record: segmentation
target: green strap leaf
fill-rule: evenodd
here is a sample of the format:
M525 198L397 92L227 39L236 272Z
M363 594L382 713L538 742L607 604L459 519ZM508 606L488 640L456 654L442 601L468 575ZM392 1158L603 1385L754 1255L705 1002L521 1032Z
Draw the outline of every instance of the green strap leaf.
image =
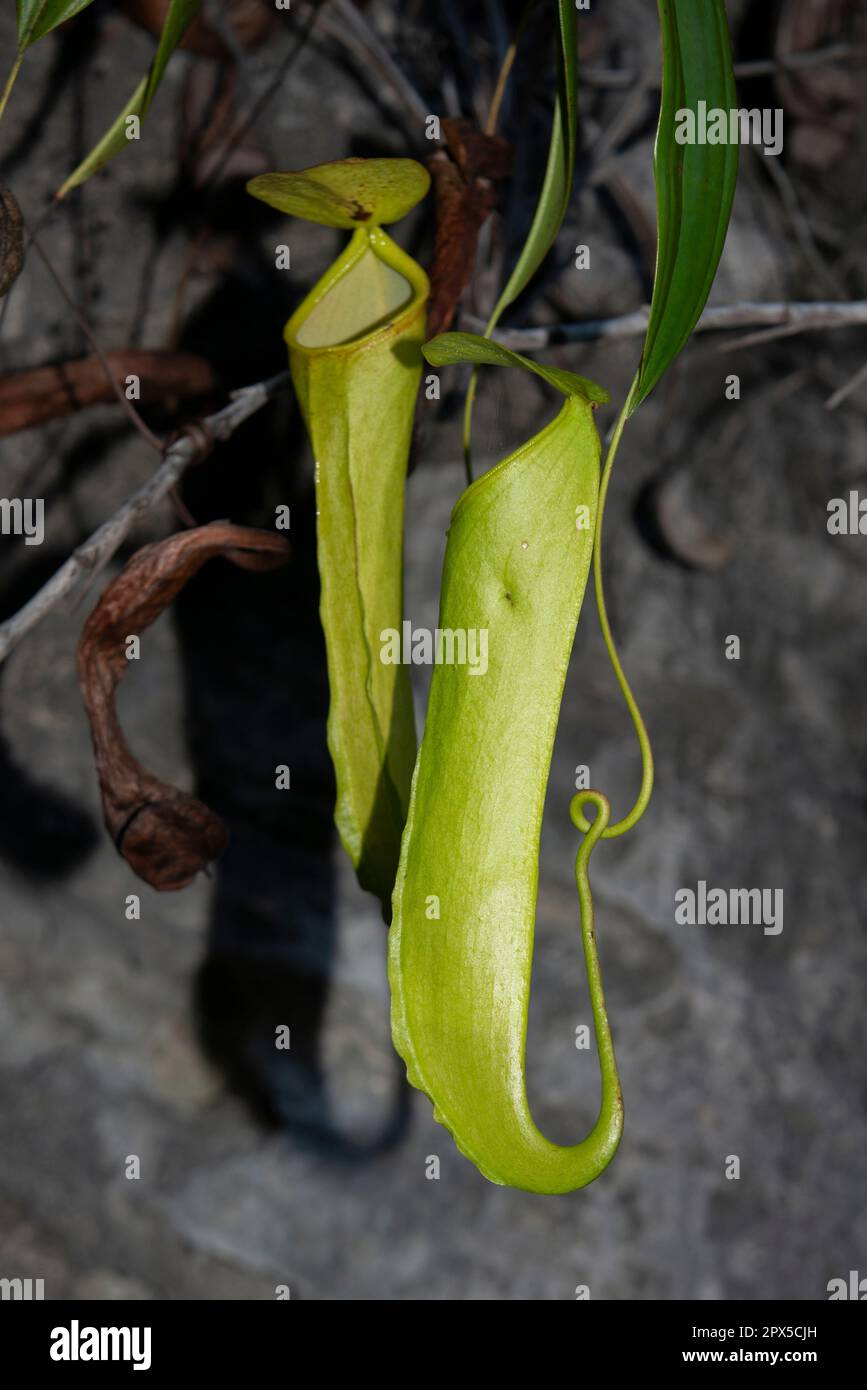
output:
M565 370L540 364L480 335L460 332L447 332L432 339L423 346L422 351L426 361L435 366L468 363L474 365L494 365L521 368L538 376L567 396L577 396L594 405L607 403L611 396L605 389L585 378Z
M74 16L90 4L93 0L17 0L17 27L19 52L21 53L56 27Z
M0 98L0 118L4 112L27 49L60 24L71 18L89 5L93 0L17 0L17 53Z
M484 335L490 336L504 311L520 294L535 274L556 239L568 208L573 180L577 138L577 39L574 0L557 0L558 38L558 90L554 112L547 164L538 202L527 238L509 279L498 300Z
M573 0L557 0L558 43L558 84L547 163L539 198L526 240L513 271L496 304L485 329L484 338L490 338L503 312L520 294L535 274L555 240L567 211L572 188L577 140L577 36ZM464 455L468 481L472 481L471 454L472 416L475 397L475 372L471 378L465 402L463 433Z
M662 40L663 70L662 94L654 157L654 169L657 193L658 243L653 296L643 355L629 405L630 415L649 394L687 342L703 310L714 279L727 232L737 177L738 148L736 144L683 144L675 137L687 129L677 114L689 109L698 117L698 102L706 103L706 109L734 110L737 100L724 0L707 0L699 6L692 0L658 0Z
M265 174L248 181L247 191L253 196L284 213L323 225L349 229L363 225L372 226L391 223L401 219L426 195L430 186L430 175L416 160L401 158L364 159L350 158L298 171Z
M689 110L698 119L699 103L728 112L736 108L736 94L724 0L707 0L699 6L692 0L658 0L663 52L663 85L654 161L658 211L658 249L651 311L640 368L614 428L600 484L598 521L594 543L594 586L604 642L638 737L642 763L641 789L630 812L602 832L607 839L623 834L637 823L649 803L654 779L653 755L646 728L616 650L605 604L602 573L602 527L607 494L615 458L626 420L653 388L687 342L706 303L726 237L737 177L738 153L737 145L683 144L677 140L677 130L688 131L679 114ZM591 830L579 807L575 823L584 832Z
M145 117L149 109L170 59L198 11L202 0L172 0L170 5L154 59L146 76L136 89L128 103L107 132L91 152L62 185L56 196L61 198L118 155L128 144L126 121L130 116Z

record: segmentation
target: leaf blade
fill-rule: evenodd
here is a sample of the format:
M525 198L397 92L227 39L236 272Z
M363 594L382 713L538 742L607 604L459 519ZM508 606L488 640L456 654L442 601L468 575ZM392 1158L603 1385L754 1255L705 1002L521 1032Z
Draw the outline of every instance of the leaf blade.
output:
M55 196L60 199L117 156L129 143L126 134L126 122L129 116L136 115L141 119L145 118L164 74L167 64L199 9L201 0L171 0L155 56L150 68L113 124L90 153L65 181Z
M573 180L577 138L577 35L575 9L572 0L558 0L558 92L556 97L549 150L539 198L525 243L505 287L499 297L485 331L485 336L489 338L506 308L518 297L537 271L557 236L568 208Z
M71 18L88 6L93 0L17 0L17 22L18 50L21 55L33 44L57 27Z
M300 170L259 175L248 182L247 191L253 196L284 213L323 225L351 229L363 224L370 226L400 220L425 196L430 186L430 176L425 168L415 160L390 158L372 159L349 158Z
M726 237L737 178L738 150L737 144L679 144L676 139L677 112L689 109L697 114L699 101L706 101L706 109L735 110L737 101L724 0L711 0L700 12L687 0L658 0L663 54L663 83L654 159L657 200L658 244L651 310L641 362L629 404L630 414L645 400L687 342L707 301Z
M447 332L430 340L422 346L423 355L430 364L435 366L456 364L489 365L518 367L539 377L566 395L579 397L594 405L607 403L611 397L606 390L588 379L563 369L545 366L506 348L502 345L480 335L458 332Z

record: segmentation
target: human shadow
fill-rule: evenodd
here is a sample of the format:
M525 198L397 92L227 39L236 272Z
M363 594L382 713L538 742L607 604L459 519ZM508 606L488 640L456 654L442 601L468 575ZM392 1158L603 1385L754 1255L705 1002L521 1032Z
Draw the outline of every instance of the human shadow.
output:
M183 499L199 524L218 518L274 529L276 507L290 506L289 565L267 575L253 574L222 561L205 567L185 589L174 607L183 660L189 744L199 795L225 821L230 845L218 864L207 948L197 981L196 1002L202 1044L261 1120L335 1159L358 1160L376 1155L402 1138L408 1118L408 1087L397 1063L392 1104L375 1137L362 1140L341 1132L335 1120L322 1060L322 1032L336 948L334 778L326 743L328 688L325 649L320 623L312 469L303 466L307 445L300 416L288 391L251 419L184 480ZM182 348L205 353L225 380L244 384L286 369L282 327L298 297L268 262L247 250L240 274L229 274L185 328ZM276 768L289 766L291 789L276 789ZM280 1026L290 1029L291 1047L284 1051L274 1043Z

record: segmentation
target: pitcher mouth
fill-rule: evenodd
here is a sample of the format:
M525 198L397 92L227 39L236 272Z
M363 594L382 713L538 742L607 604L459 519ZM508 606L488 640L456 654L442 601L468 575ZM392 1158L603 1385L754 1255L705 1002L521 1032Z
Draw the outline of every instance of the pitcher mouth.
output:
M429 282L423 270L378 227L361 227L356 230L346 248L289 319L284 336L290 348L309 355L356 347L375 337L385 328L397 327L413 315L429 294Z

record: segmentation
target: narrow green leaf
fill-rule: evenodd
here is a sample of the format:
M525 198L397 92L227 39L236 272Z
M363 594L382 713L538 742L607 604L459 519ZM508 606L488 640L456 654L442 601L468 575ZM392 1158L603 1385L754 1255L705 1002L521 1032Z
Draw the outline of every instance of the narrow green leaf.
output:
M558 60L559 77L547 163L539 199L525 243L507 283L498 300L486 329L485 336L490 336L504 311L520 294L535 274L556 239L568 207L573 180L576 146L577 106L577 42L574 0L557 0L557 15L559 43Z
M490 338L503 312L520 294L535 274L555 240L567 211L573 181L576 146L577 106L577 34L573 0L557 0L558 46L558 83L546 169L535 213L523 248L485 328L485 338ZM466 396L463 430L464 455L468 481L472 481L471 454L471 433L476 378L473 372Z
M0 97L0 118L4 112L27 50L34 43L60 24L71 18L89 5L93 0L17 0L17 52Z
M424 358L433 366L463 363L519 367L538 376L566 395L579 397L592 404L604 404L610 400L609 392L587 379L562 369L544 366L480 335L458 332L449 332L437 336L422 347Z
M662 94L654 157L657 197L658 243L653 296L642 361L629 404L629 414L646 398L688 341L706 303L725 241L737 179L738 144L678 143L676 132L688 129L677 113L690 109L699 121L699 102L706 104L703 110L721 109L727 113L738 107L724 0L707 0L700 6L692 0L658 0L662 40L663 72Z
M128 144L126 121L131 115L142 119L146 116L170 59L200 7L201 0L172 0L165 22L154 59L148 72L121 113L107 132L87 157L68 178L57 193L57 197L61 198L118 155Z
M49 33L56 27L74 16L88 6L93 0L17 0L17 28L19 53L25 52L27 48Z
M253 196L287 214L320 224L349 229L364 224L370 226L392 223L404 217L426 194L430 185L430 176L421 164L412 159L398 158L367 159L351 158L297 171L265 174L248 181L247 191Z

